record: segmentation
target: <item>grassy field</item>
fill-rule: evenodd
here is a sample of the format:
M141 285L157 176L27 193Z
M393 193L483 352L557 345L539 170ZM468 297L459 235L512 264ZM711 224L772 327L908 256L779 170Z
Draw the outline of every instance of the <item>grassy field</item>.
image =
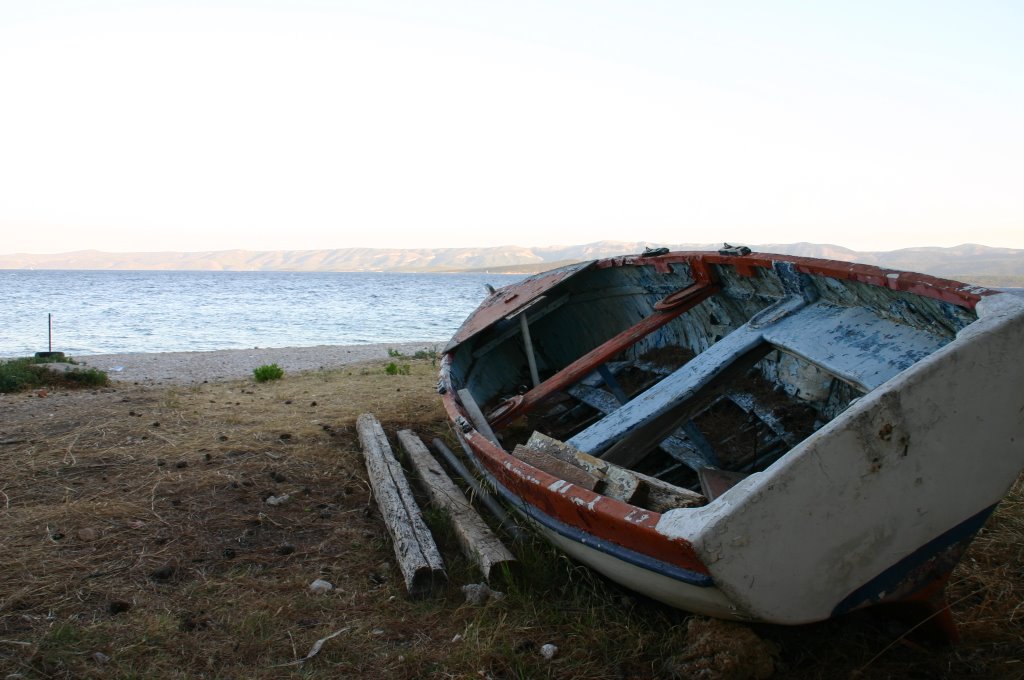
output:
M0 398L0 678L497 678L774 677L787 678L1024 678L1024 491L1019 481L956 571L948 592L963 641L955 648L922 641L903 623L878 613L860 612L836 621L800 627L724 624L667 608L622 590L535 540L511 546L524 565L520 575L502 586L508 597L482 605L467 604L459 588L480 578L457 552L444 515L427 512L445 555L450 585L429 599L407 600L384 526L371 500L354 428L355 417L364 412L376 413L390 435L403 427L453 443L435 391L436 369L429 360L396 360L410 370L388 372L383 362L274 380L205 384L189 388L130 386L8 394ZM337 586L331 592L315 596L307 587L319 577ZM338 631L309 662L297 663L317 641ZM547 643L559 648L550 661L539 650ZM288 494L287 502L271 506L265 499Z

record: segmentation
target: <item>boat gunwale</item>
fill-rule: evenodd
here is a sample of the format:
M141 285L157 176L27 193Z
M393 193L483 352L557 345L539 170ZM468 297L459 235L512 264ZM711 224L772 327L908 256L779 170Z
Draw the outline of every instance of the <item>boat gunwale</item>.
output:
M606 258L594 261L592 266L599 269L614 267L652 265L660 272L670 271L671 264L686 264L692 266L699 261L703 267L709 265L730 265L742 276L754 276L754 268L771 269L776 262L790 263L801 273L862 283L895 291L906 292L973 310L982 297L1003 294L1003 291L910 271L883 268L868 264L825 259L757 252L746 255L725 255L711 251L675 251L663 255L650 257L635 255Z

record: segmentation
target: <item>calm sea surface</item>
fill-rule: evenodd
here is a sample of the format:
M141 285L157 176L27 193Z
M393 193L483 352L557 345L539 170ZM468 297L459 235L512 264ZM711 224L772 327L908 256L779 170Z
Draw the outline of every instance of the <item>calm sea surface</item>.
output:
M398 342L428 340L443 344L485 297L484 282L499 287L523 278L516 275L470 274L316 273L265 272L65 271L0 270L0 357L24 356L47 349L47 313L53 314L53 349L73 355L100 353L185 351L262 347L275 347Z

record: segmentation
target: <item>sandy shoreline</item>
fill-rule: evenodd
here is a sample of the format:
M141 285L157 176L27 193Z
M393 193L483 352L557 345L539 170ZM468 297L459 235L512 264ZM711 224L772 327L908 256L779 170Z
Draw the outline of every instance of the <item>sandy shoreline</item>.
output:
M102 354L73 356L74 360L81 364L106 371L113 381L134 382L150 384L176 384L180 385L250 378L257 366L275 363L287 373L311 370L328 369L370 360L390 360L388 350L393 349L409 356L420 350L441 350L444 342L386 343L355 345L326 345L310 347L263 348L187 352Z

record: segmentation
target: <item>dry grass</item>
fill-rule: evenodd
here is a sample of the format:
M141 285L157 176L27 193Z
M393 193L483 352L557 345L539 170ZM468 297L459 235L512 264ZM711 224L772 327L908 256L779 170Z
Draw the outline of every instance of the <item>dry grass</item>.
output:
M452 586L429 600L406 600L382 523L371 503L353 423L361 412L375 412L389 432L410 426L426 440L450 435L434 390L436 374L429 361L411 361L411 375L387 375L381 362L336 371L291 375L271 383L233 382L178 389L128 386L81 392L0 396L0 529L0 670L26 677L438 677L655 677L673 674L688 647L688 616L628 594L538 542L514 547L526 567L503 601L480 607L465 604L457 587L479 579L455 550L443 516L429 513L446 555ZM928 645L904 634L907 627L865 612L812 627L752 627L774 652L778 677L1024 677L1024 490L1019 482L957 570L949 591L964 642L955 648ZM315 641L339 630L313 661L281 667L305 655ZM306 586L318 576L338 586L328 595L312 596ZM548 642L560 646L554 661L543 660L538 648ZM290 501L273 507L264 499L284 494Z

